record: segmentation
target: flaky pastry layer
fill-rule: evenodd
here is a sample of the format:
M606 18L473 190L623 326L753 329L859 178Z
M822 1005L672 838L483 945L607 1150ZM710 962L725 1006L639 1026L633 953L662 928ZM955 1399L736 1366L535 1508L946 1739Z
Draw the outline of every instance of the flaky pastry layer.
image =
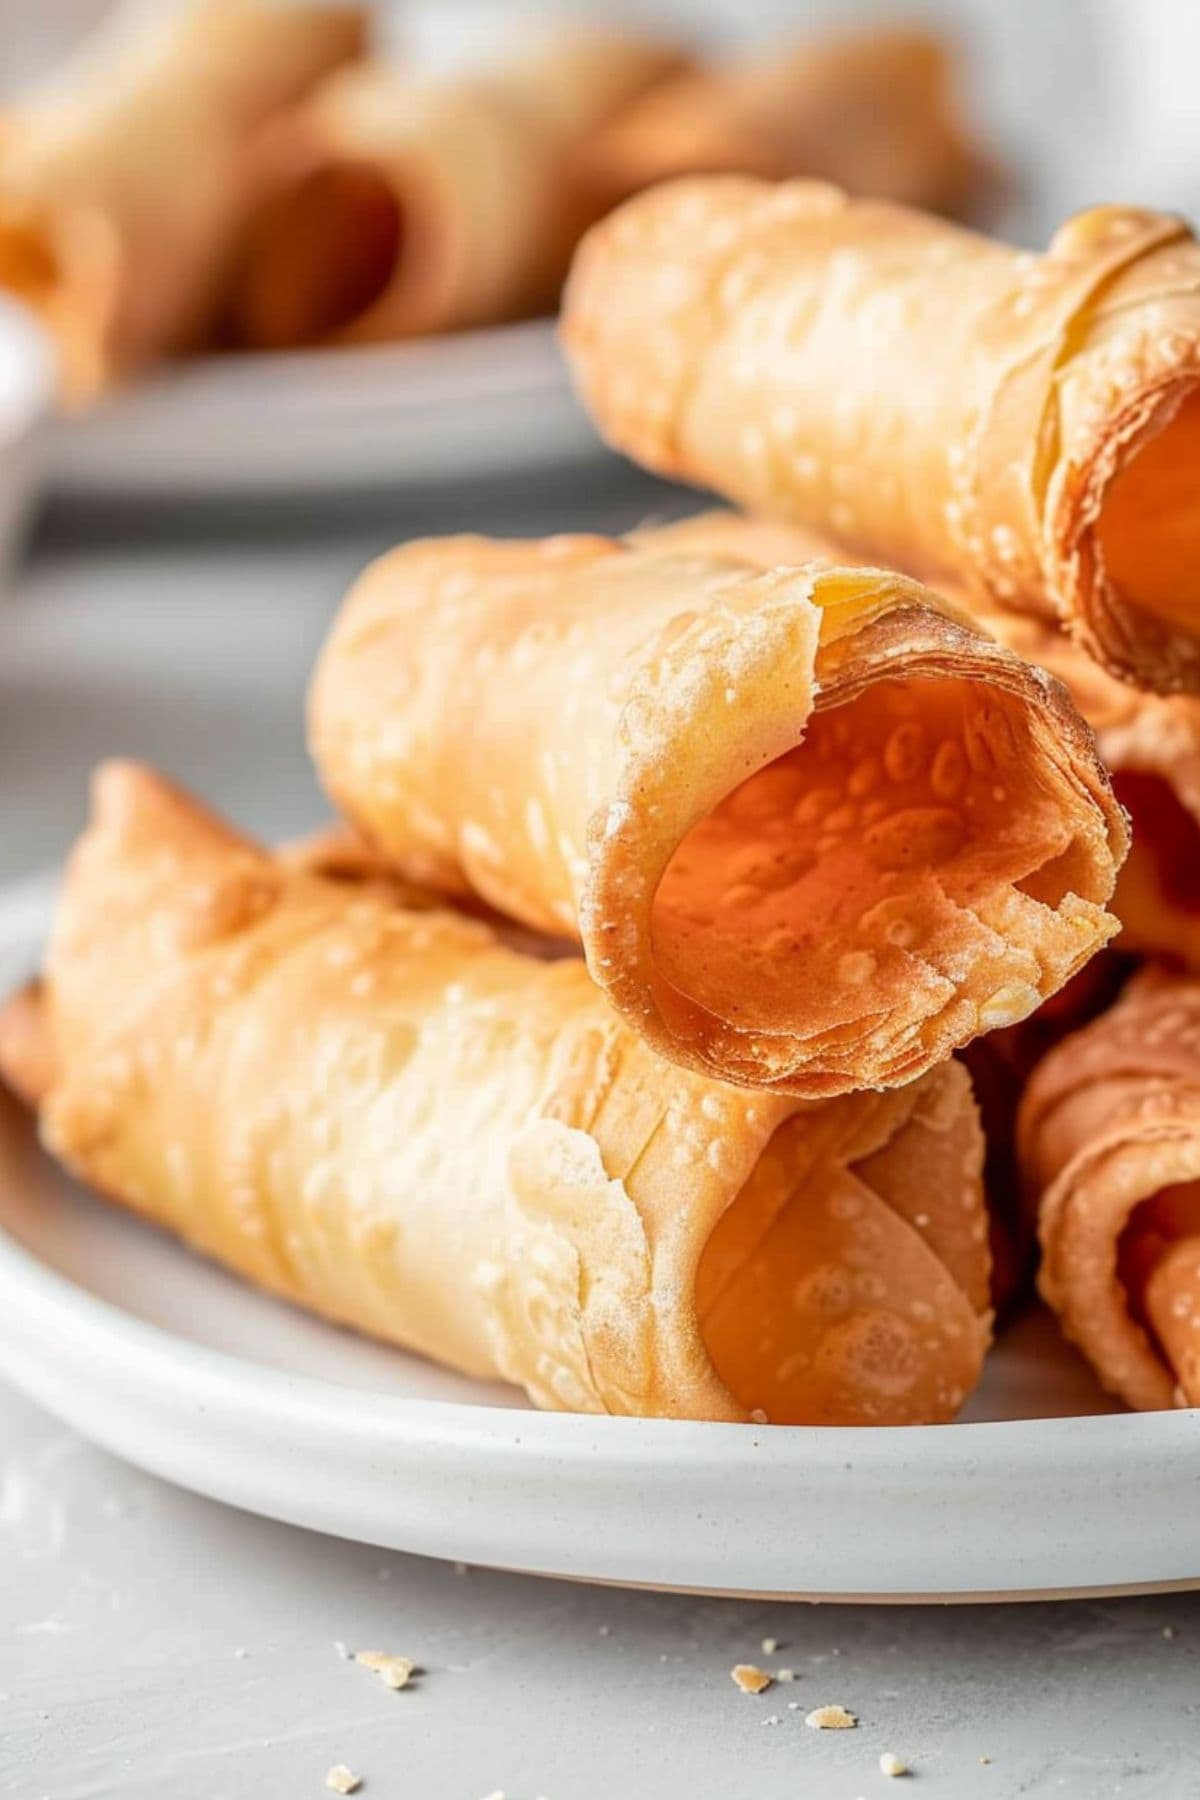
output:
M1008 653L920 585L883 571L815 565L756 570L732 555L691 550L671 529L624 543L590 537L513 544L466 537L406 545L373 565L351 594L320 659L310 699L311 744L326 787L344 812L408 876L454 894L472 891L528 925L581 938L592 974L621 1011L662 1054L725 1079L810 1097L909 1080L976 1035L1024 1016L1064 982L1116 928L1104 909L1125 847L1124 825L1083 726L1058 686Z
M1200 971L1200 894L1195 873L1200 866L1200 700L1188 695L1164 696L1144 693L1108 675L1079 646L1046 622L1008 608L975 606L977 621L1024 661L1041 666L1062 682L1095 736L1097 748L1132 824L1129 852L1119 872L1111 908L1121 922L1120 951L1181 960L1190 970ZM738 555L762 567L820 559L836 562L844 554L835 542L810 531L755 516L716 511L696 515L654 535L654 541L697 552ZM947 596L965 608L968 597L951 584Z
M1158 691L1200 691L1200 250L1181 220L1132 208L1100 207L1067 221L1044 255L1027 254L918 212L849 197L825 183L709 177L669 183L631 201L592 230L577 254L565 301L563 336L584 400L608 440L651 468L716 489L742 504L827 530L860 552L928 575L954 577L982 598L1059 619L1112 673Z
M981 1137L965 1071L950 1063L897 1093L859 1095L813 1106L727 1087L662 1060L614 1014L576 957L551 963L507 949L485 925L449 912L401 908L384 885L324 879L254 847L147 770L118 763L99 773L92 820L71 860L40 993L27 993L0 1015L0 1069L39 1108L44 1142L77 1175L277 1294L476 1375L513 1380L541 1407L700 1418L889 1424L950 1418L978 1375L989 1327ZM353 875L354 867L320 849L306 857Z
M1058 1046L1035 1071L1020 1109L1019 1150L1026 1177L1039 1203L1039 1232L1043 1253L1040 1290L1108 1390L1142 1410L1200 1403L1200 982L1151 969L1135 977L1109 1012Z

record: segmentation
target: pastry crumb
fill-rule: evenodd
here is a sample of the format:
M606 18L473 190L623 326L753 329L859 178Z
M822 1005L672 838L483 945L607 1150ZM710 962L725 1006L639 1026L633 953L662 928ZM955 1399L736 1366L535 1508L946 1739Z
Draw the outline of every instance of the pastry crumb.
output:
M880 1755L879 1766L882 1773L889 1777L900 1777L905 1775L909 1772L906 1764L892 1752L885 1752Z
M798 1701L790 1701L786 1704L788 1705L788 1710L797 1711L802 1710L802 1703Z
M398 1691L407 1685L416 1667L413 1661L406 1657L373 1650L364 1650L356 1653L353 1659L357 1664L370 1670L378 1675L388 1688Z
M233 1655L236 1660L246 1660L249 1654L248 1650L244 1646L240 1646L234 1649Z
M781 1667L776 1672L775 1679L782 1683L790 1683L796 1681L796 1671L789 1667Z
M828 1704L816 1708L806 1715L805 1723L808 1727L818 1730L842 1730L855 1728L858 1722L857 1717L840 1704Z
M1162 1635L1164 1639L1173 1639L1176 1635L1176 1628L1171 1625L1167 1625L1162 1628Z
M772 1678L769 1673L752 1664L737 1664L730 1671L730 1678L743 1693L758 1694L764 1691L772 1684Z
M781 1716L777 1714L772 1714L767 1716L760 1722L766 1726L778 1726L781 1722Z
M329 1769L325 1778L326 1787L338 1794L344 1796L353 1794L359 1790L362 1785L361 1777L357 1776L345 1764L338 1764Z
M341 1640L334 1640L333 1646L336 1656L341 1660L352 1660L351 1653L345 1643Z
M979 1763L982 1765L987 1765L991 1763L992 1759L989 1755L981 1754L978 1759Z
M757 1425L764 1425L769 1423L768 1416L764 1409L756 1407L750 1411L749 1417L751 1421Z
M773 1637L764 1637L761 1641L761 1649L764 1654L768 1655L772 1655L776 1653L780 1647L779 1640Z

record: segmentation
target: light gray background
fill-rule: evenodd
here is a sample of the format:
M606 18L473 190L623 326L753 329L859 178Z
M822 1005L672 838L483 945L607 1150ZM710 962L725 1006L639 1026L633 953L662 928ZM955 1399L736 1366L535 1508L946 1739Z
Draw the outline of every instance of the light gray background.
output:
M5 1800L318 1800L329 1764L343 1760L363 1776L366 1800L635 1800L851 1800L906 1792L877 1770L882 1749L909 1760L916 1797L1176 1800L1200 1796L1200 1596L984 1609L814 1609L595 1590L444 1566L318 1539L178 1493L103 1456L0 1385L0 1795ZM344 583L371 551L416 530L605 528L679 503L608 469L582 492L540 483L536 494L476 495L319 519L296 513L264 535L260 514L187 523L139 513L60 521L0 610L0 880L56 860L83 817L85 771L106 753L143 755L200 787L253 830L293 833L322 816L302 751L301 692L312 654ZM1038 243L1065 210L1105 197L1194 207L1198 177L1195 77L1200 11L1193 0L912 0L900 10L950 19L970 53L977 102L1021 177L1009 226L1015 236ZM890 8L848 0L631 0L615 9L697 27L717 39ZM416 0L406 9L422 53L451 60L542 7L533 0ZM104 0L0 0L0 83L9 83L101 10ZM335 1641L410 1654L428 1673L397 1696L335 1653ZM743 1658L795 1667L797 1682L751 1699L734 1690L726 1671ZM856 1733L806 1731L803 1712L841 1700L862 1718Z
M995 1608L819 1608L622 1593L451 1567L319 1539L176 1492L110 1460L0 1385L0 1797L10 1800L318 1800L328 1766L342 1760L363 1776L365 1800L660 1800L864 1800L907 1791L878 1771L881 1750L911 1762L913 1799L1016 1800L1017 1795L1178 1800L1200 1794L1200 1596ZM124 751L160 762L258 831L295 832L323 816L302 747L301 697L312 655L345 583L373 550L415 530L612 528L680 507L679 497L609 466L579 492L540 483L536 494L471 494L321 521L299 513L270 529L223 514L219 547L203 520L60 519L0 607L0 878L19 876L57 858L82 817L85 771L99 756ZM428 1673L397 1695L336 1654L335 1641L412 1655ZM727 1671L739 1659L794 1667L798 1680L753 1699L735 1691ZM861 1716L857 1732L819 1734L804 1728L804 1712L835 1700ZM140 523L140 549L124 535Z

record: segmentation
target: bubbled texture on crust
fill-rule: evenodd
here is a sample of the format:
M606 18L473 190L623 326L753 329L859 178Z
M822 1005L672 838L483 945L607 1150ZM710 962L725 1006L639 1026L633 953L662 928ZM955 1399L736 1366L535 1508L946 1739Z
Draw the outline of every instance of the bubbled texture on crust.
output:
M592 974L622 1012L664 1055L727 1080L812 1097L910 1080L980 1032L1024 1015L1065 981L1115 929L1104 909L1127 839L1088 732L1059 686L997 646L948 603L900 576L862 567L754 568L758 545L692 543L671 528L620 544L592 537L523 544L459 538L406 546L372 567L349 598L317 666L310 707L313 755L336 802L407 876L459 894L470 890L529 925L581 936Z
M1200 688L1200 605L1157 593L1185 553L1158 573L1147 551L1105 538L1122 471L1158 431L1166 431L1200 381L1200 250L1181 221L1129 208L1098 207L1067 222L1043 256L1022 253L915 212L848 197L824 183L711 177L672 182L632 201L594 228L575 256L561 332L586 404L609 442L656 470L714 488L743 505L821 528L881 561L958 579L982 598L1061 618L1091 653L1120 676L1163 691ZM1179 546L1200 544L1195 482L1175 493L1166 470L1156 479L1161 531ZM1198 460L1194 437L1181 449L1193 471ZM1116 556L1119 581L1106 575L1105 555Z
M406 910L377 882L326 881L266 855L147 771L119 764L100 772L93 821L72 859L46 970L44 1016L53 1054L30 1055L33 1033L0 1027L0 1062L15 1086L40 1095L46 1145L81 1177L269 1289L340 1321L480 1375L512 1379L546 1408L737 1419L769 1400L778 1417L892 1423L950 1417L977 1377L989 1330L980 1133L966 1075L953 1064L893 1095L859 1095L815 1108L730 1088L662 1061L614 1015L576 958L549 964L505 948L485 925L444 911ZM741 1252L723 1251L722 1274L746 1285L703 1320L697 1306L697 1269L714 1229L737 1211L748 1200ZM771 1331L757 1334L756 1306L771 1301ZM751 1188L767 1147L772 1164Z

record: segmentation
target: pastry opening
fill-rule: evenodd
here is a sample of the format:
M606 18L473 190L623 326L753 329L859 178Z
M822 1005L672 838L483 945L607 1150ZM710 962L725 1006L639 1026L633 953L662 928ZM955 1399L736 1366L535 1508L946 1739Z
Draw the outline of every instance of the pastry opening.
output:
M1003 949L986 920L1017 891L1053 910L1071 890L1091 899L1094 881L1089 854L1064 820L1061 794L1028 774L1046 763L1043 749L1031 749L1032 724L1025 702L1001 689L960 678L917 677L881 681L812 718L804 742L741 783L684 837L668 864L653 902L651 939L660 974L672 988L736 1029L814 1038L876 1021L887 1029L907 979L934 971L927 1012L945 1005L948 978L960 991L976 954L986 954L1001 984L1030 965ZM1031 989L995 999L1019 1018L1038 1001Z
M45 233L33 225L0 217L0 289L12 294L36 311L44 311L61 286L62 272L59 261Z
M978 1169L958 1129L931 1129L915 1108L889 1144L853 1165L811 1157L811 1122L801 1115L778 1129L746 1184L722 1216L701 1252L695 1283L696 1314L708 1358L725 1386L749 1413L779 1424L902 1424L951 1419L978 1375L984 1342L979 1310L986 1308L988 1263ZM965 1222L962 1241L976 1233L956 1282L921 1230L937 1234L929 1213L946 1205Z
M1191 638L1200 634L1200 388L1193 388L1181 404L1172 406L1164 426L1141 437L1107 486L1095 532L1105 578L1120 601Z
M1200 1179L1164 1187L1141 1202L1134 1210L1120 1238L1117 1255L1118 1274L1127 1297L1130 1313L1149 1335L1158 1353L1170 1368L1188 1404L1200 1404Z
M1154 893L1177 911L1200 918L1200 894L1195 875L1200 866L1200 827L1190 811L1184 806L1167 780L1153 773L1125 769L1112 775L1114 792L1131 817L1133 830L1128 876L1124 869L1118 877L1116 908L1121 911L1122 882L1131 887L1144 871L1150 871Z
M367 164L346 161L321 165L300 182L267 200L252 226L235 286L233 329L240 342L267 349L293 348L326 340L352 325L389 287L405 249L407 230L401 207L385 178Z

